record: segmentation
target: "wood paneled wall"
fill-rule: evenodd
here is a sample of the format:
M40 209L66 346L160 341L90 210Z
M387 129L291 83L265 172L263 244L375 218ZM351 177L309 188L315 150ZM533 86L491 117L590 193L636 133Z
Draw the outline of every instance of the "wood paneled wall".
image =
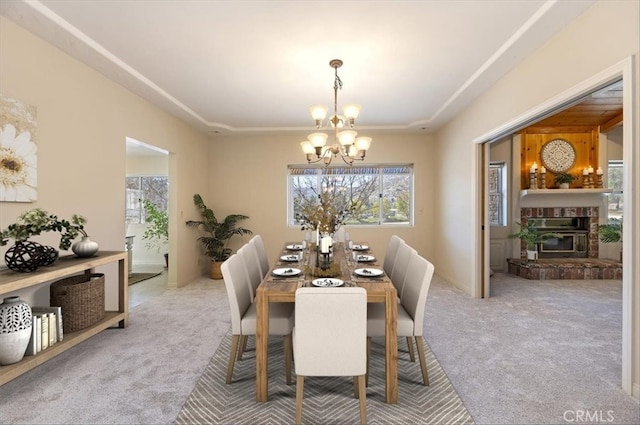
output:
M521 163L520 167L521 179L521 189L529 189L529 170L534 161L538 163L538 179L540 179L539 169L542 165L541 150L544 145L551 140L560 138L566 140L572 144L576 153L576 160L572 168L568 172L579 177L569 187L582 187L582 175L583 169L592 166L595 171L600 166L598 157L599 127L556 127L552 128L538 127L529 127L520 133L522 137L521 150ZM555 174L548 170L545 177L546 188L555 188L554 179Z

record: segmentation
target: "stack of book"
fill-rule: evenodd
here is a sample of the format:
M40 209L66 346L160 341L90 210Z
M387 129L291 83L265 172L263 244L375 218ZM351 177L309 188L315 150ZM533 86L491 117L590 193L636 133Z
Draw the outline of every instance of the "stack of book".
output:
M30 340L26 350L25 355L34 355L50 347L63 340L63 331L61 307L54 306L46 307L35 307L32 308L32 332Z

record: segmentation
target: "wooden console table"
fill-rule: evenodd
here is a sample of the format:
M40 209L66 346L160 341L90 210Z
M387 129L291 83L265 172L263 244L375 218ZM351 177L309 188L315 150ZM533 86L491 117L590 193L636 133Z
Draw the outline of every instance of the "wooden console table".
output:
M128 278L127 251L99 251L95 256L88 258L80 258L72 255L61 257L51 266L42 267L31 273L20 273L7 270L0 271L0 298L5 294L45 283L91 270L95 267L118 262L118 294L119 302L117 311L106 311L105 317L99 322L84 329L71 333L64 333L64 340L32 356L25 356L20 362L0 367L0 386L56 356L107 328L117 325L121 328L127 327L128 317Z

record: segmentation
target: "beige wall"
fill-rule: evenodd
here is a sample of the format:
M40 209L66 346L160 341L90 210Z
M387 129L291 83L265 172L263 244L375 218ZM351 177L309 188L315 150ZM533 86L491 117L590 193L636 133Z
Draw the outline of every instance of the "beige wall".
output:
M306 135L283 135L219 137L214 139L214 148L210 153L211 185L208 193L202 194L207 205L213 209L219 219L233 213L245 214L251 218L242 224L263 237L271 260L275 259L284 241L302 240L304 236L299 227L287 227L286 219L287 191L287 165L307 163L298 144ZM393 233L397 233L427 258L433 258L433 211L436 201L433 180L433 170L436 161L431 137L426 135L376 134L366 131L367 135L373 137L372 149L368 152L366 163L413 163L415 175L415 227L348 228L353 240L366 240L378 254L384 254L388 239ZM234 249L250 238L232 240ZM337 164L343 163L338 157Z
M438 222L434 237L440 248L433 253L440 274L469 293L474 293L479 268L474 247L477 246L474 223L478 223L477 186L476 146L471 142L476 138L521 115L551 98L629 57L634 54L635 80L635 99L636 108L638 101L638 53L640 49L640 4L636 1L600 1L548 43L530 56L489 90L481 95L464 113L460 114L437 134L437 157L436 182L438 203L434 218ZM634 278L631 291L633 342L632 371L634 390L637 397L640 378L640 344L638 334L639 327L640 282ZM638 127L633 130L632 141L638 142ZM632 160L639 161L635 153L627 165L634 166ZM634 241L635 254L637 259L638 242ZM607 23L606 31L600 30L603 23ZM637 173L633 179L638 184Z
M198 248L179 216L182 211L186 215L194 211L192 196L193 191L205 191L209 185L207 159L209 144L205 136L106 78L6 19L0 16L0 92L5 96L15 98L37 107L38 183L38 201L33 203L0 203L0 227L5 228L22 212L35 207L40 207L66 218L75 213L86 216L88 233L100 244L100 250L124 250L124 216L125 138L132 137L170 151L170 171L175 177L172 181L172 222L181 224L171 226L172 248L182 259L170 268L169 282L173 285L185 284L201 274L198 268ZM57 246L58 236L46 235L40 241ZM1 256L7 247L1 247Z

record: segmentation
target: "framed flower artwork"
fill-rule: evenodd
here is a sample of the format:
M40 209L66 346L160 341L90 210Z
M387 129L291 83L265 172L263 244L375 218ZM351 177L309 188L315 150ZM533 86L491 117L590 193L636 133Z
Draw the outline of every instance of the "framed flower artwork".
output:
M0 96L0 202L33 202L37 200L37 146L35 141L36 133L36 107L16 99Z

